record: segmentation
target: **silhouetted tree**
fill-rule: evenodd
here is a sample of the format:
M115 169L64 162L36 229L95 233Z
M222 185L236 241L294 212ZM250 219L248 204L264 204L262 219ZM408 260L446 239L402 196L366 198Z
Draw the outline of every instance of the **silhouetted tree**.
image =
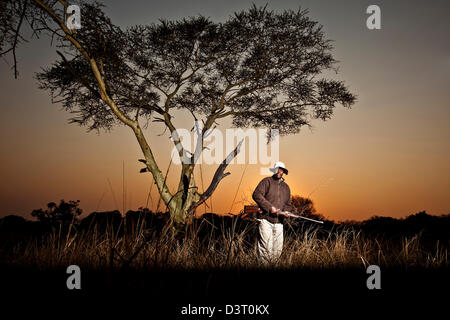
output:
M82 210L79 206L80 200L74 201L71 200L67 202L61 200L58 206L55 202L48 203L46 209L37 209L32 211L31 215L37 218L40 222L47 223L53 225L61 224L66 225L73 223L75 224L78 223L78 216L82 215Z
M325 37L321 25L307 17L307 10L277 12L254 6L248 10L236 13L223 23L215 23L202 16L174 21L162 20L156 24L132 27L126 30L114 25L104 13L99 2L81 2L82 29L72 30L65 25L67 2L60 0L7 0L2 3L0 45L4 53L12 52L15 60L15 49L24 37L21 25L25 20L37 34L47 31L58 43L60 60L37 75L41 88L49 90L53 100L62 104L63 108L77 115L69 121L86 127L90 130L110 129L117 124L125 125L131 129L137 140L145 158L141 160L146 166L142 171L151 173L161 197L175 222L182 224L211 196L222 179L227 176L226 167L239 151L240 143L218 167L209 186L203 193L199 193L193 177L195 165L205 147L203 139L211 133L219 119L230 117L235 127L259 127L279 130L280 134L297 133L302 126L310 126L310 119L330 119L336 106L352 107L356 99L342 82L318 76L325 70L337 71L337 62L331 55L332 45ZM170 191L141 127L140 118L144 118L146 127L150 120L162 123L171 132L171 138L183 162L178 186L175 192ZM188 111L196 122L197 143L192 153L183 147L172 119L177 108Z
M325 221L327 219L322 215L316 212L313 201L310 198L306 198L299 195L292 195L291 198L291 203L295 211L304 216L312 218Z
M297 211L301 214L305 215L309 215L316 214L316 210L314 207L313 201L311 199L302 197L298 195L294 195L291 197L291 201L292 205L295 209Z

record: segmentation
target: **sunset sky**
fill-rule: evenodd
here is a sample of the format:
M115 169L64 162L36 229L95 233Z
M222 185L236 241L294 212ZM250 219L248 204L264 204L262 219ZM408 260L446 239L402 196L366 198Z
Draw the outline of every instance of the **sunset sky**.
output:
M233 12L268 3L268 8L275 10L307 8L311 18L322 24L327 38L334 40L334 57L340 61L340 72L335 78L343 80L358 100L351 110L338 106L333 117L326 122L316 120L312 122L313 130L303 127L299 134L283 137L280 141L280 158L290 170L286 179L292 193L311 198L318 212L333 220L363 220L375 215L401 218L423 210L436 215L450 213L450 85L450 1L431 1L250 1L155 1L105 1L107 13L114 23L122 27L157 22L158 18L176 19L201 14L215 21L223 21ZM126 210L145 206L152 176L138 172L144 166L136 160L144 157L131 130L122 126L109 133L103 131L86 133L86 128L67 123L70 114L51 102L48 92L39 90L33 75L58 57L48 38L43 37L22 46L18 52L20 76L16 81L6 61L0 61L1 119L1 165L0 216L15 214L30 218L31 210L45 207L48 202L62 200L79 200L85 213L123 208L122 168L125 167ZM260 165L229 165L230 175L222 181L212 198L213 212L239 212L251 199L251 193L261 178ZM172 146L167 134L156 136L164 131L161 125L150 125L145 133L162 171L166 172ZM371 4L378 4L381 9L381 30L367 30L365 9ZM174 190L178 182L178 166L172 166L168 179L169 187ZM205 187L209 184L216 166L202 166ZM185 114L177 114L175 124L189 128L192 124ZM154 187L149 207L155 209L158 197ZM222 121L220 129L230 128L230 121ZM196 180L201 189L200 174L196 169ZM238 186L245 169L242 184Z

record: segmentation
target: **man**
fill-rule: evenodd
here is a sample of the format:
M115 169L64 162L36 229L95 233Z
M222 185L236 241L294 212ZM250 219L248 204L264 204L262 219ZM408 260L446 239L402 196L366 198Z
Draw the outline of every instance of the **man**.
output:
M291 211L291 201L290 188L284 181L283 174L289 174L283 162L276 162L270 170L275 173L270 177L264 178L258 185L253 193L253 198L262 211L257 217L259 222L259 231L258 252L261 258L267 261L273 261L279 258L281 254L283 246L283 226L282 221L283 211Z

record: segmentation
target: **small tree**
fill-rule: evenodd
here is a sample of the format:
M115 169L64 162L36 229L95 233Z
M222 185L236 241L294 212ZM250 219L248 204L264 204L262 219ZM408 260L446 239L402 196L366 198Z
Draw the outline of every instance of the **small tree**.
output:
M254 6L248 10L236 13L223 23L215 23L201 16L177 21L162 20L156 24L137 26L124 30L113 24L103 12L100 4L83 2L81 6L82 29L72 30L65 25L66 1L22 0L2 1L2 34L0 45L4 54L12 52L15 60L15 49L22 38L21 25L26 20L36 33L47 32L58 41L60 60L37 75L41 88L49 90L55 102L59 102L68 111L77 115L69 121L86 127L90 130L109 129L118 124L128 126L135 136L145 158L141 160L146 166L144 170L151 173L158 191L174 222L182 224L203 203L212 195L221 180L229 174L225 170L228 164L239 152L240 143L218 167L208 188L199 194L193 175L195 166L204 147L204 138L214 129L217 120L230 117L235 127L258 127L279 130L280 134L297 133L302 126L310 126L310 119L330 119L337 104L349 107L355 102L355 96L349 92L342 81L316 77L324 71L337 69L330 41L325 38L321 25L309 19L306 10L277 12ZM177 190L173 194L168 188L140 123L141 119L148 125L150 120L163 123L170 132L172 140L183 162ZM199 138L192 154L184 149L173 121L174 112L179 109L189 111L196 123L203 123L195 128Z
M51 202L47 204L47 209L43 210L42 208L40 209L33 210L31 214L32 216L37 218L40 222L47 223L51 225L56 225L60 224L65 225L78 222L78 216L82 215L82 210L79 206L80 200L74 201L71 200L67 202L61 200L58 206L55 202Z
M320 216L315 209L313 201L309 198L305 198L298 195L293 195L291 198L291 203L293 207L299 214L312 217L313 216L318 217Z

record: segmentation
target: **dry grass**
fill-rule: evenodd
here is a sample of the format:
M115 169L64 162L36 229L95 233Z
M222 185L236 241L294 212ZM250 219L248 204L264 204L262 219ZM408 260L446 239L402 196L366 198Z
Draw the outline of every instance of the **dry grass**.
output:
M55 232L40 239L16 246L8 258L8 265L32 266L39 269L64 267L71 264L75 264L93 269L113 269L118 270L122 268L145 269L156 269L169 268L187 270L204 270L222 268L240 268L255 269L268 267L260 264L257 258L256 249L251 234L251 227L237 232L235 223L231 228L217 228L220 232L206 236L199 236L199 228L193 228L185 233L182 239L172 238L169 225L159 232L146 230L144 225L138 224L133 228L134 232L126 237L120 236L110 228L104 233L99 233L95 228L84 233L76 232L66 235ZM285 238L283 253L280 259L269 267L285 269L307 268L311 269L334 268L365 268L372 263L382 266L407 268L412 267L439 268L449 266L448 257L448 250L437 242L434 250L424 250L421 245L419 235L409 238L404 238L399 244L366 237L348 227L325 232L312 228L296 233L290 233Z

